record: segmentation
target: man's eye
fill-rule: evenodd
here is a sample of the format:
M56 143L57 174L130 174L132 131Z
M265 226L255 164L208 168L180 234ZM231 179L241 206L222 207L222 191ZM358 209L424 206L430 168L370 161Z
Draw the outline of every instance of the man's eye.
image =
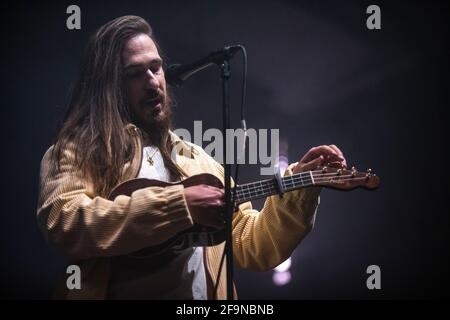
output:
M146 74L146 70L143 70L139 71L134 71L126 74L127 77L130 78L137 78ZM162 70L161 66L156 68L151 68L150 71L154 74L160 74L160 73Z
M153 74L157 74L161 71L161 67L159 67L157 68L151 69L151 71Z
M143 72L132 72L134 73L129 73L128 72L127 77L132 78L136 78L142 75L143 74L145 73Z

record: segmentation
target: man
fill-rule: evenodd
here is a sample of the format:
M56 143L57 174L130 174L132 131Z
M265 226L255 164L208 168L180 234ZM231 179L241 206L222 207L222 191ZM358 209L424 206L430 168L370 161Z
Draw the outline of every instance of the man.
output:
M183 250L160 266L153 257L133 258L132 253L161 243L196 224L216 228L223 226L223 189L205 185L186 187L179 185L141 188L129 196L121 195L109 200L108 195L117 184L130 179L141 177L170 181L177 181L196 174L209 173L223 180L223 168L198 146L181 140L170 129L171 107L158 47L147 22L137 16L124 16L109 22L100 28L90 39L81 68L80 76L75 85L64 121L54 144L44 155L41 165L40 194L37 211L39 224L49 242L60 250L71 262L81 267L81 290L62 288L59 298L126 299L197 299L226 298L225 265L218 280L220 261L225 244L209 247L196 247ZM283 198L269 197L260 213L253 209L250 202L240 205L233 218L233 242L235 263L243 268L253 270L269 270L287 258L312 227L320 189L310 188L287 193ZM297 163L288 167L287 174L310 170L322 165L346 167L346 161L341 151L334 145L328 146L323 145L312 149ZM184 150L180 154L172 150ZM215 296L213 288L218 287Z

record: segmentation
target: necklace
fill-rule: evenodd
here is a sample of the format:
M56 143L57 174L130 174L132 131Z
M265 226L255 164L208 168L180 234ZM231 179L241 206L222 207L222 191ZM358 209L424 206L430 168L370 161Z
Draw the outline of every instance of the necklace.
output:
M149 153L146 154L147 158L148 159L146 159L150 166L153 166L154 164L153 156L155 155L158 150L158 148L155 148L155 149L151 155L147 154Z

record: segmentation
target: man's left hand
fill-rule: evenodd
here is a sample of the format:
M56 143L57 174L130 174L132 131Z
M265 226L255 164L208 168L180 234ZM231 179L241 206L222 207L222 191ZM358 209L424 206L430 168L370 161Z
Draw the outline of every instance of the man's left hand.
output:
M305 171L313 170L321 166L325 166L343 168L347 168L347 163L345 158L342 152L337 146L333 145L322 145L315 147L311 148L301 159L298 163L293 169L294 174Z

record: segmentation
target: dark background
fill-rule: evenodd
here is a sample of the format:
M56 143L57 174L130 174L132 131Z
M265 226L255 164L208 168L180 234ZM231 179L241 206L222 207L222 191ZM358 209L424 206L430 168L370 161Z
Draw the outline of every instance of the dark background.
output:
M247 121L250 128L279 128L281 139L289 144L289 161L294 162L312 146L335 143L344 151L349 163L363 170L371 166L382 179L382 188L373 192L358 190L346 193L329 190L323 190L315 228L292 255L292 280L287 286L277 287L272 284L272 272L258 273L236 270L236 280L240 298L293 299L379 299L441 298L446 296L449 285L449 224L446 186L448 165L446 132L448 99L448 3L435 1L374 1L247 1L127 1L115 4L111 2L65 1L53 4L38 1L31 3L14 1L14 6L2 4L2 160L3 176L1 223L1 294L3 298L24 299L47 299L50 295L55 281L64 271L64 260L46 244L37 227L35 215L40 158L50 144L58 121L62 116L70 84L76 74L81 53L90 34L106 21L125 14L137 14L149 20L169 62L190 62L217 48L238 43L245 45L248 53ZM197 75L175 92L177 100L175 120L177 127L192 129L194 120L203 120L203 128L221 127L221 90L218 69L212 68ZM238 105L240 94L241 58L233 59L232 96L234 126L238 126ZM374 3L381 7L382 29L373 31L366 29L366 7ZM81 7L81 31L66 29L66 7L75 3ZM372 264L381 266L381 290L370 291L366 287L366 267ZM240 183L259 179L259 165L248 165L241 168Z

